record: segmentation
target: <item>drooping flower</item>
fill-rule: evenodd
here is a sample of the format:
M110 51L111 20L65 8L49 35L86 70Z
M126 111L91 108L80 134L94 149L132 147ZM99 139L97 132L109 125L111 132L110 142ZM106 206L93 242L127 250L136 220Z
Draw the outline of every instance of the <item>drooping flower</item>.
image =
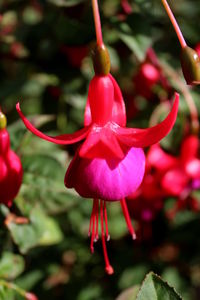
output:
M0 202L8 206L12 206L12 202L17 194L21 185L22 181L23 172L21 162L19 158L14 151L11 150L10 145L10 139L9 134L6 128L6 123L7 123L5 115L0 111Z
M126 122L124 104L119 87L111 74L107 75L95 75L90 84L85 114L85 127L73 134L67 134L54 137L48 136L38 130L25 118L20 109L19 102L17 105L17 110L26 127L33 133L41 138L57 144L70 144L78 142L84 139L84 141L77 151L67 171L65 178L65 185L69 188L74 188L82 196L88 198L94 198L94 202L91 220L91 249L93 249L93 241L98 237L98 221L99 199L100 199L102 234L102 239L106 264L106 271L111 274L113 271L108 261L106 252L103 225L103 219L105 220L107 233L106 201L121 201L122 208L131 234L135 239L135 234L130 222L124 198L132 193L138 188L142 181L144 175L145 165L145 157L142 148L148 146L157 142L161 139L171 130L176 118L178 108L179 96L176 94L173 107L166 119L159 124L153 127L145 129L125 128Z
M89 84L88 99L86 105L84 120L84 128L72 134L66 134L54 137L46 135L34 127L23 114L18 103L16 108L27 129L37 136L45 140L58 144L66 145L78 142L84 140L78 149L65 175L65 185L69 188L74 188L82 196L88 198L93 198L93 207L90 222L89 233L91 236L91 252L94 250L93 244L98 238L98 229L99 207L100 205L100 218L102 243L105 262L105 269L108 274L112 274L113 270L108 258L106 246L106 242L109 238L106 205L106 201L120 201L123 213L129 230L133 238L136 238L134 230L132 226L126 203L125 198L136 190L141 183L144 175L145 165L145 156L142 148L149 146L161 140L171 129L175 122L178 109L179 95L175 93L175 100L171 111L164 121L153 127L145 129L130 128L126 128L126 115L124 101L119 87L117 83L110 73L110 61L108 52L103 43L99 24L100 20L98 15L97 2L93 0L93 5L97 31L97 45L94 51L93 60L95 75Z

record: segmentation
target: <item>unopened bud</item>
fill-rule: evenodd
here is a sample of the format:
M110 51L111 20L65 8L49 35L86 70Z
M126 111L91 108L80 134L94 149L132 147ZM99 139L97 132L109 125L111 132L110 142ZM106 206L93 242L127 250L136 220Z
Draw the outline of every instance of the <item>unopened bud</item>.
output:
M96 45L94 50L93 51L92 56L93 60L93 64L94 70L96 75L108 75L110 71L110 59L108 51L104 44L100 45L102 46Z
M3 129L5 129L7 125L7 119L5 115L0 111L0 130Z
M196 85L200 84L200 58L195 50L187 46L183 48L182 47L181 56L181 62L183 74L187 84L190 85Z

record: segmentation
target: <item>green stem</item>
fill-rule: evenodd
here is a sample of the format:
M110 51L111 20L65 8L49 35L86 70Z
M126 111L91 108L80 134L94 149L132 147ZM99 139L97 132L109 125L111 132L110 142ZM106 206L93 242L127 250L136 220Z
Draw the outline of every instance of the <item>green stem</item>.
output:
M16 285L10 282L7 282L3 280L0 280L0 286L4 286L6 288L11 289L15 291L19 294L25 298L26 298L26 291L24 291L24 290L20 288Z

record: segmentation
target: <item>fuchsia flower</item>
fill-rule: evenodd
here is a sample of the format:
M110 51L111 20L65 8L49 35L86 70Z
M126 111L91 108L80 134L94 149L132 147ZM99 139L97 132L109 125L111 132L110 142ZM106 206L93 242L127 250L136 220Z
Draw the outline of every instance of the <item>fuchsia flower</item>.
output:
M137 236L141 236L142 240L151 238L152 232L152 228L151 224L155 217L163 209L164 202L167 197L175 197L176 199L175 205L171 209L167 211L167 216L172 219L178 211L188 208L194 211L199 211L200 207L198 201L191 193L192 191L200 188L200 160L198 156L199 144L198 136L190 135L183 140L180 152L180 156L174 156L167 153L158 144L151 146L147 154L146 161L146 168L144 178L142 183L137 191L128 196L126 200L131 217L138 221Z
M108 238L106 207L106 201L120 201L131 234L135 239L135 234L130 222L124 198L131 194L138 188L142 181L144 175L145 165L145 157L142 148L148 146L157 142L161 139L171 130L176 118L178 108L179 96L176 94L173 107L166 119L159 124L151 128L144 129L126 128L126 119L123 99L118 85L110 74L102 76L96 74L90 83L85 115L85 127L73 134L66 134L55 137L47 136L38 130L25 118L20 109L19 102L17 105L17 110L26 127L34 134L45 140L58 144L66 145L78 142L84 139L84 141L77 151L69 167L65 176L65 185L69 188L74 188L82 196L88 198L94 198L93 210L91 218L90 231L92 231L91 240L91 248L93 252L93 241L98 238L98 221L99 199L100 199L101 222L102 228L102 239L107 273L113 272L108 260L105 245L103 222L105 218L106 228L106 234Z
M108 258L106 247L106 239L109 240L106 206L106 201L120 201L123 213L129 230L135 240L135 233L132 226L126 203L125 198L136 190L141 183L144 175L145 165L145 156L142 148L149 146L161 140L171 129L175 122L178 109L179 95L175 94L175 100L171 111L164 121L154 127L145 129L130 128L126 128L126 117L124 101L119 87L115 80L110 73L110 64L108 52L103 43L101 33L97 2L94 0L93 5L97 37L97 45L94 51L94 63L95 75L89 84L88 98L85 111L84 128L72 134L66 134L55 137L46 135L34 127L26 118L21 111L18 103L16 108L27 129L37 136L45 140L58 144L64 145L71 144L84 140L78 149L65 175L65 185L69 188L74 188L82 196L88 198L93 198L93 207L90 222L89 233L91 236L91 251L94 251L93 243L98 239L98 224L99 204L100 208L101 234L106 273L111 274L114 272Z
M200 160L198 156L199 144L198 136L190 135L184 139L182 143L179 158L166 153L161 149L159 145L155 145L151 147L148 153L147 158L150 168L154 168L154 174L155 178L159 178L160 186L163 192L163 196L172 196L178 199L175 205L175 208L170 212L172 217L180 209L187 206L189 200L189 206L196 211L198 206L197 202L191 195L191 191L200 188Z
M6 128L6 123L7 123L5 115L0 111L0 202L8 206L11 206L14 199L18 192L21 185L22 181L23 172L21 162L18 156L10 148L10 141L9 134Z

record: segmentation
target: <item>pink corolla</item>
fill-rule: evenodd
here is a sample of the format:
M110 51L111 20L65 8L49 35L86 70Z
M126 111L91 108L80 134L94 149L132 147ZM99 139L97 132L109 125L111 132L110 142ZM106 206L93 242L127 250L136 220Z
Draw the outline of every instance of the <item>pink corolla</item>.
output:
M23 171L20 159L15 152L11 150L10 145L10 139L9 134L6 128L6 123L7 123L5 115L0 111L0 202L8 206L11 206L14 199L18 192L22 182Z

